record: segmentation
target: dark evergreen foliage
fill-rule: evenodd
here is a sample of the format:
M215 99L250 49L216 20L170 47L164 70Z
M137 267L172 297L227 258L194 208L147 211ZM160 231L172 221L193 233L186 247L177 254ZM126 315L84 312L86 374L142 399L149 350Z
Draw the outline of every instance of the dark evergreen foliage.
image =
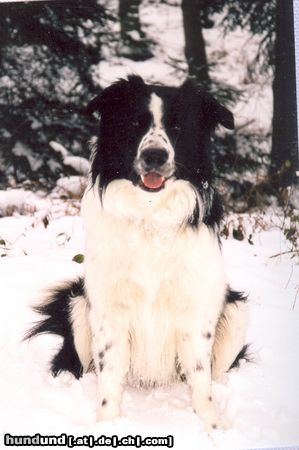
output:
M53 186L60 175L74 173L73 169L64 165L61 155L48 146L51 139L64 144L71 154L89 156L86 142L95 132L95 124L83 114L84 106L100 89L94 76L94 69L101 59L102 43L117 42L116 54L136 60L143 60L152 57L153 43L149 41L140 21L140 10L143 0L119 0L118 19L106 11L98 0L48 1L5 3L1 5L0 26L1 30L0 51L0 117L2 128L0 132L0 179L5 186L8 180L22 183L28 180ZM186 44L186 59L189 67L187 75L206 87L221 103L231 106L243 93L235 87L220 85L211 79L202 30L215 26L215 12L223 16L222 25L227 33L239 26L261 36L258 50L250 70L258 72L265 69L271 76L275 68L274 98L273 145L270 177L263 183L262 196L274 193L277 185L287 185L289 180L293 179L297 152L295 96L294 76L291 13L292 1L265 0L182 0L182 13ZM254 136L246 133L246 127L240 134L237 129L236 136L216 137L214 159L221 180L229 179L233 196L247 198L246 206L258 204L261 191L254 189L251 183L237 180L236 174L255 170L262 165L270 167L262 140L269 146L269 136ZM120 33L114 35L106 24L119 19ZM276 185L269 189L265 185L275 178ZM275 47L276 27L283 37L279 39L279 32Z
M252 71L267 71L271 76L274 72L273 93L273 128L272 145L268 180L263 183L261 190L265 193L277 193L278 189L292 185L295 181L295 173L298 168L298 145L296 91L295 57L293 4L293 0L237 0L205 0L203 4L207 16L222 10L226 12L222 23L227 33L237 27L247 28L253 33L261 36L260 43L252 67Z
M256 55L256 63L260 63L258 67L267 70L274 64L274 54L275 28L276 0L237 0L217 0L218 9L221 2L225 4L226 12L223 22L223 24L227 32L236 28L236 27L247 28L254 34L260 34L262 37L258 51ZM211 1L212 5L215 2Z
M93 67L101 60L101 41L105 32L105 22L111 18L96 0L79 0L72 2L65 0L52 1L6 3L1 5L0 27L1 31L0 102L0 117L2 128L0 137L1 155L0 165L5 174L14 176L17 183L29 179L38 181L43 177L53 181L64 169L58 154L52 154L48 144L50 140L58 140L74 153L80 154L82 145L91 135L90 123L83 114L86 101L95 93L96 87L92 74ZM26 157L20 149L26 147L30 148L31 159ZM19 149L15 151L16 143Z

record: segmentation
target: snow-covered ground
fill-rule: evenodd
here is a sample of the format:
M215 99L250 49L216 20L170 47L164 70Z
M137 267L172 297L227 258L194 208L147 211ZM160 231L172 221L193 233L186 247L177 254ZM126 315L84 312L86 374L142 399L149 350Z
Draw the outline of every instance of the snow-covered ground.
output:
M7 216L0 219L0 257L1 308L0 431L11 435L60 434L107 436L174 436L174 448L178 450L240 449L294 445L299 448L299 374L298 352L299 334L299 267L289 254L270 258L289 249L280 230L271 226L252 235L254 245L229 238L223 242L229 280L234 288L243 290L249 294L250 316L247 341L251 343L252 363L244 363L213 384L213 393L222 412L231 422L232 427L225 432L217 431L209 438L203 431L201 422L192 410L189 389L182 384L145 391L126 386L122 406L122 417L111 422L95 423L95 375L90 372L77 381L70 375L64 374L55 379L48 373L48 362L60 343L59 337L42 336L29 342L22 342L23 334L37 317L30 307L39 302L45 288L61 280L72 278L83 271L83 266L71 260L75 255L83 252L83 236L78 199L62 200L61 195L79 195L83 188L84 178L79 177L59 180L56 190L47 197L22 190L0 191L0 215ZM144 2L142 9L142 21L145 33L155 42L153 59L138 63L115 56L117 48L107 46L102 52L106 58L94 71L94 76L103 87L119 77L133 72L144 76L147 81L178 85L185 77L182 19L180 7L159 3ZM237 127L241 127L247 122L252 130L268 132L271 124L271 81L261 77L252 83L247 68L253 57L258 42L239 29L224 38L216 27L205 32L209 60L213 62L212 77L222 83L228 83L244 90L243 98L234 107ZM85 162L68 158L68 164L80 167L80 174L85 173ZM116 13L117 1L103 0ZM64 158L70 157L55 145ZM267 216L265 220L272 223L274 219Z
M77 436L91 435L122 436L132 435L151 436L161 436L174 435L174 449L204 449L225 448L229 449L282 446L299 444L299 365L297 360L299 336L299 266L286 255L273 258L269 257L287 249L282 236L278 229L259 232L253 236L254 245L229 238L223 242L229 280L234 287L249 292L250 304L250 320L248 334L253 362L243 364L213 383L213 393L222 412L231 422L232 428L224 432L216 431L210 439L204 432L200 421L191 408L190 393L186 385L180 384L146 391L126 386L122 406L122 417L111 422L95 423L95 394L96 376L91 372L78 381L68 374L64 374L55 379L48 373L49 359L61 342L59 337L42 336L29 342L22 342L22 337L29 326L38 316L29 308L40 301L44 289L58 281L71 278L82 272L83 266L71 260L75 255L83 252L83 231L79 215L65 215L68 203L54 201L51 197L34 201L40 206L34 215L20 216L15 212L13 216L0 219L0 236L7 246L1 251L4 256L0 259L2 305L1 310L1 363L0 380L1 402L1 432L15 435L40 433L47 435L67 433ZM53 211L46 228L42 218ZM77 210L73 204L73 213Z

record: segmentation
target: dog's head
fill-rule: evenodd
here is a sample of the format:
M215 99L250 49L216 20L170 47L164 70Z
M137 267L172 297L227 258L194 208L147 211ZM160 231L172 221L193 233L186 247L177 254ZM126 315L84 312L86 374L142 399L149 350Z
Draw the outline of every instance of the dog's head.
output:
M121 80L105 89L95 98L90 102L87 108L87 113L98 112L101 117L97 147L92 164L92 179L93 183L100 174L100 185L103 189L112 181L116 179L128 179L138 188L153 192L157 192L164 188L166 181L171 178L183 179L189 181L196 186L202 183L211 181L212 169L209 151L211 131L219 124L229 129L233 129L234 122L232 113L217 102L214 98L200 90L191 83L187 82L178 88L148 85L138 76L131 76L126 80Z

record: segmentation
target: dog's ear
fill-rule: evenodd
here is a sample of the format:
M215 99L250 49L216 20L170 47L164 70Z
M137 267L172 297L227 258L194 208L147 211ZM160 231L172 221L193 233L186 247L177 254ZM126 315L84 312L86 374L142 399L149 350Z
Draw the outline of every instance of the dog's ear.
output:
M213 97L209 94L205 93L203 95L203 102L205 113L211 120L212 127L218 125L216 124L221 124L226 128L230 130L234 130L234 117L231 111L222 105Z
M102 114L105 108L114 108L115 106L120 107L128 102L133 98L139 93L141 89L145 89L146 86L142 78L136 75L132 75L125 79L121 79L106 88L99 93L95 98L90 101L85 110L86 114L90 115L95 112L99 112L97 113Z
M97 112L101 113L102 107L103 105L104 91L103 91L99 94L89 102L84 111L85 114L89 116L93 114L91 113Z
M196 102L196 104L200 106L204 114L205 119L207 127L212 128L216 127L219 124L223 125L226 128L232 130L234 129L234 118L232 112L222 105L210 94L201 89L193 80L186 80L181 87L181 91L183 96L188 96L190 103Z

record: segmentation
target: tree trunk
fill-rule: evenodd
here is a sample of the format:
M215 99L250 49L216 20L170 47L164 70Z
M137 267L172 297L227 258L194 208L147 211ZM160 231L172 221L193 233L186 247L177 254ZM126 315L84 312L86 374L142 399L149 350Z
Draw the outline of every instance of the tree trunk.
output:
M293 8L293 4L292 0L277 0L276 13L276 31L275 54L275 70L273 86L273 126L271 160L271 178L276 188L284 188L294 183L296 170L298 167L298 140L297 123L296 100L296 83L295 60L294 27Z
M143 32L140 20L139 8L143 0L119 0L119 16L121 32L121 42L118 51L119 55L129 58L135 61L143 61L152 57L151 45L150 41L146 38L146 34Z
M124 42L130 32L135 31L142 35L141 26L139 16L139 7L141 3L141 0L119 0L119 15L121 30L121 37Z
M200 83L209 86L210 80L208 70L208 66L205 48L205 44L202 31L201 14L202 5L200 0L182 0L182 7L185 42L185 54L188 65L189 78L194 78Z

